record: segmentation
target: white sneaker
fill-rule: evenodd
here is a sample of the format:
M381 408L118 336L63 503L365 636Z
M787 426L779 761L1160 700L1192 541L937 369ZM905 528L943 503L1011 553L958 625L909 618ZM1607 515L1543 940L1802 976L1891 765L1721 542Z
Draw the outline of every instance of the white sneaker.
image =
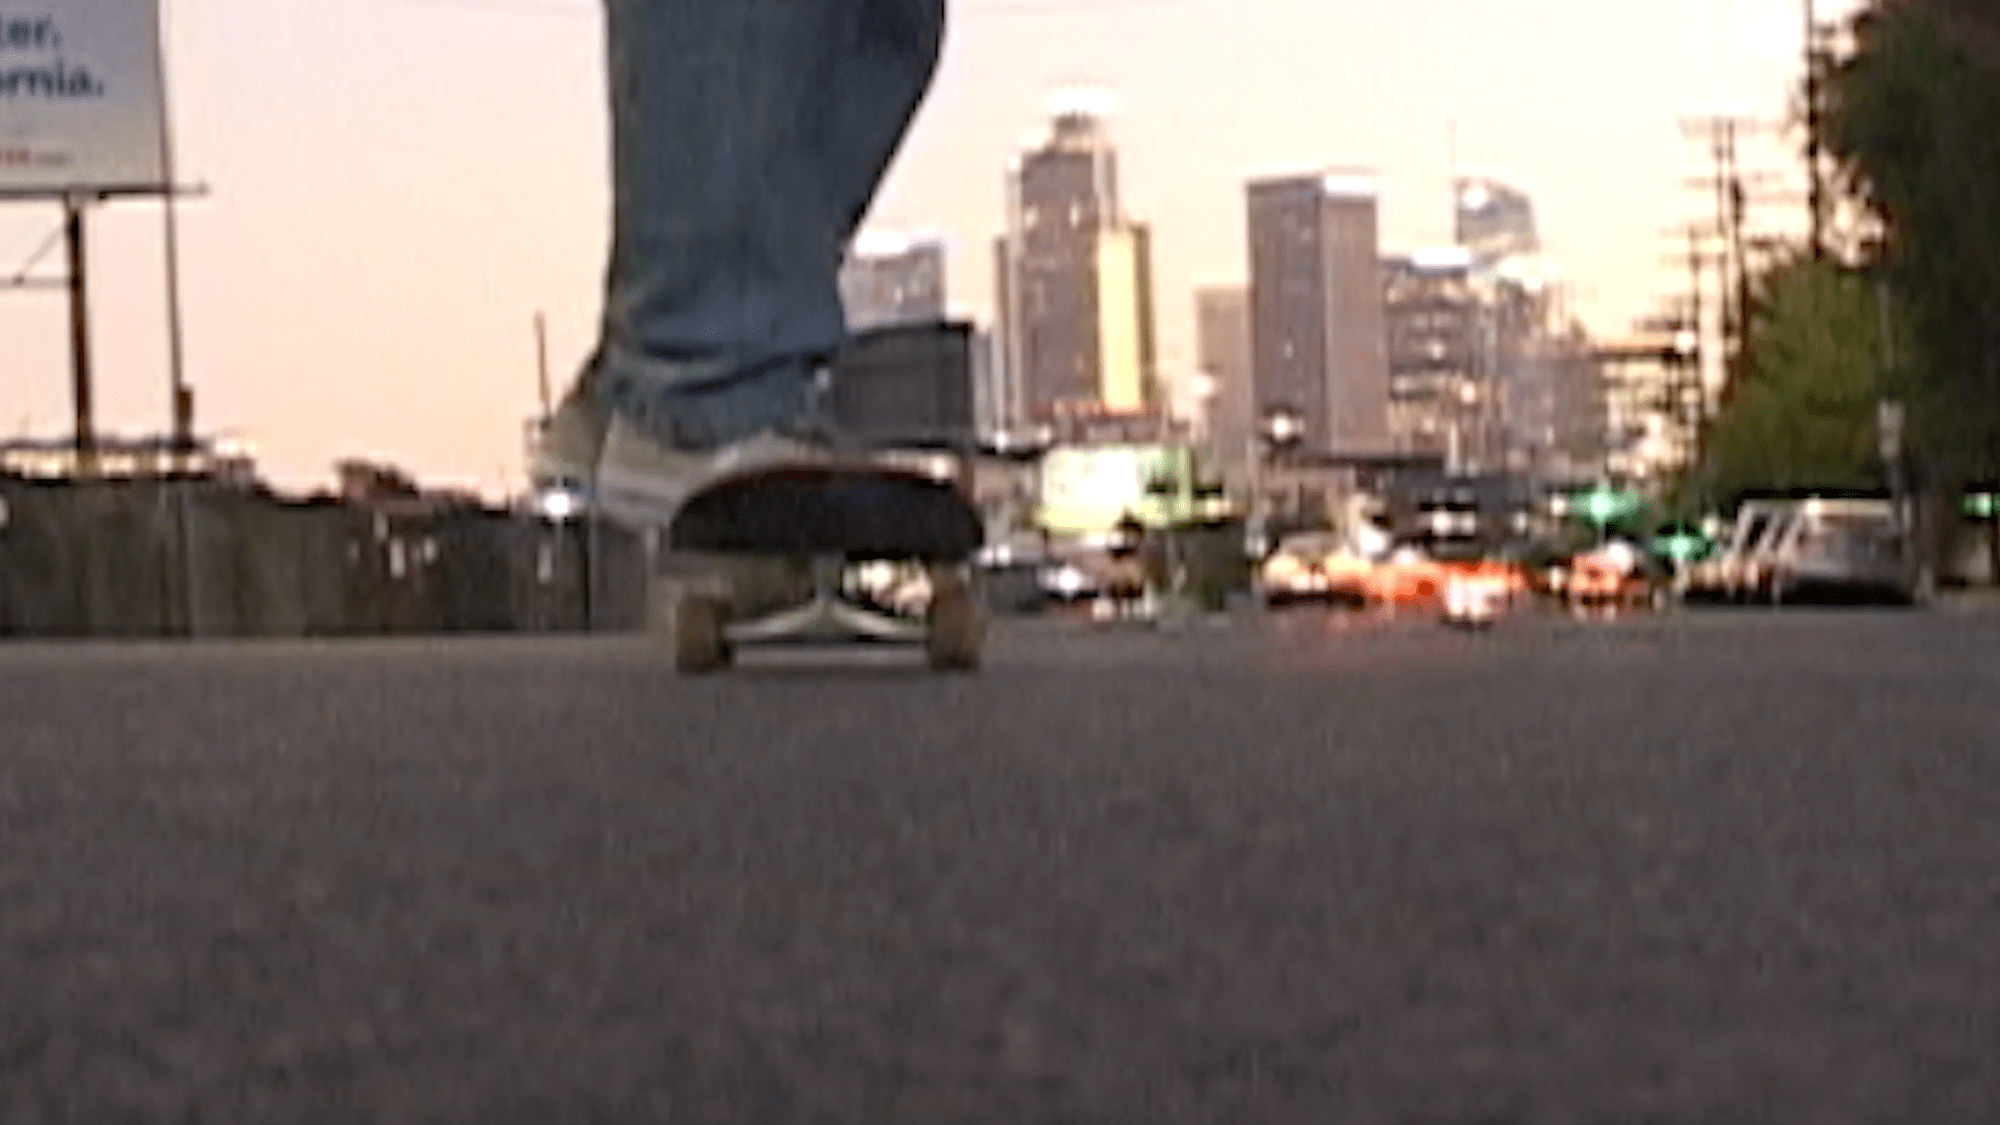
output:
M814 416L798 419L798 434L765 431L715 449L681 450L661 443L645 425L609 408L599 393L594 370L585 370L536 437L530 458L529 477L539 494L561 493L637 531L667 527L690 495L720 477L773 465L825 460L831 456L831 438L813 433Z
M766 431L712 450L686 451L665 447L651 438L640 426L617 416L608 425L595 471L595 494L599 510L614 521L638 530L668 527L691 494L722 477L777 465L822 462L833 456L827 447Z
M609 417L597 403L586 379L578 383L537 433L529 459L528 473L531 483L538 493L562 492L578 497L588 497L607 434Z

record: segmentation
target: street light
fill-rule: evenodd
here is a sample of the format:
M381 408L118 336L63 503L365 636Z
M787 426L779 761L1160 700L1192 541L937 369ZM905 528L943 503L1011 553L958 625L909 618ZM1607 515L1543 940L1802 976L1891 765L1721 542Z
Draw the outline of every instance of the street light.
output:
M1263 420L1262 431L1264 447L1263 454L1267 457L1275 454L1290 455L1301 445L1306 435L1306 422L1301 412L1290 406L1278 406L1267 411Z
M1263 435L1271 448L1288 450L1297 446L1305 437L1305 420L1297 410L1287 407L1277 407L1267 412L1263 424Z

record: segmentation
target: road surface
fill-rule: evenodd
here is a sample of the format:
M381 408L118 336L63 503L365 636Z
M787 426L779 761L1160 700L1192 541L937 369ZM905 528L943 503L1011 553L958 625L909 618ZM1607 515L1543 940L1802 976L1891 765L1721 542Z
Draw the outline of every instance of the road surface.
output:
M527 639L162 647L0 647L0 1122L742 1122L1977 1123L2000 1121L2000 616L1750 611L1592 625L1533 619L1470 637L1426 623L1247 617L1167 634L1042 621L1003 625L982 676L932 679L892 660L761 660L736 676L680 681L639 641Z

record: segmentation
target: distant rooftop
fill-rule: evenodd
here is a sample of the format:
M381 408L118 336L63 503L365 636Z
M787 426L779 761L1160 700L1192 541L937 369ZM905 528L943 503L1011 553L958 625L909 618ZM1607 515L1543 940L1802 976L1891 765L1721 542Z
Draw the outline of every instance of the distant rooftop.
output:
M84 478L123 480L194 476L248 481L255 478L254 454L246 444L226 439L198 439L190 449L179 449L170 436L127 438L99 436L87 463L72 439L23 439L0 442L0 475L33 480L70 480Z
M1380 197L1379 179L1370 169L1295 168L1283 166L1270 166L1246 174L1246 182L1253 186L1301 185L1313 182L1322 194L1330 198L1358 200L1374 200Z
M949 238L944 232L936 230L916 230L903 232L877 231L864 231L854 239L853 254L859 258L899 257L921 249L945 249Z

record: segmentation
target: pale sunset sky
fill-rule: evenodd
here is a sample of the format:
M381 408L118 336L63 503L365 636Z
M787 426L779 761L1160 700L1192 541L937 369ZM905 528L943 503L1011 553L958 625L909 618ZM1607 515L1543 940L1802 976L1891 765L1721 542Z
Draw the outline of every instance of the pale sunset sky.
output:
M203 430L249 439L273 480L297 488L327 480L332 461L349 454L390 459L433 481L499 493L522 486L522 424L536 409L533 315L546 311L557 392L589 349L598 308L608 204L601 29L597 0L167 0L168 58L183 180L209 189L181 211L187 367ZM1041 129L1050 92L1079 85L1112 90L1127 210L1154 226L1164 375L1191 375L1193 289L1245 278L1242 180L1268 167L1372 167L1381 179L1385 253L1448 242L1453 135L1460 169L1495 172L1533 191L1549 254L1568 279L1574 311L1597 332L1615 335L1685 285L1667 230L1699 214L1703 153L1676 124L1688 116L1727 111L1783 120L1801 65L1802 6L1796 0L955 0L943 73L877 205L871 228L941 228L953 240L953 306L986 322L1007 160ZM92 266L100 428L126 434L164 430L168 418L159 208L123 202L94 212ZM69 431L67 333L59 294L0 292L0 434L53 437ZM0 204L0 276L9 276L60 222L53 205ZM1750 162L1788 172L1784 137L1750 148ZM1772 206L1765 227L1797 227L1786 204ZM1857 0L1820 0L1825 19L1849 13Z

